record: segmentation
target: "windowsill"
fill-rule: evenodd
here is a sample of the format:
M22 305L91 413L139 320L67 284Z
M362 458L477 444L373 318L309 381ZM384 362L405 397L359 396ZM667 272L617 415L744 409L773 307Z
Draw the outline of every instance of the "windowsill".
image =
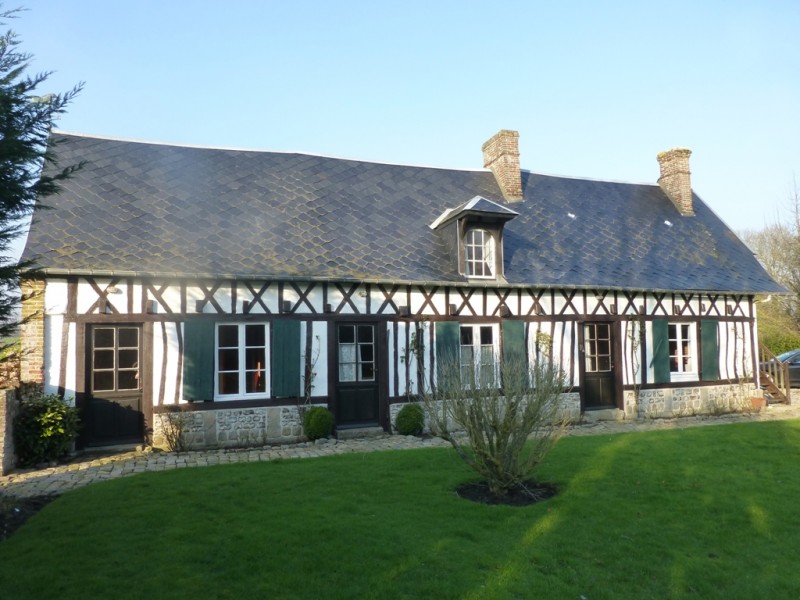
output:
M699 381L699 374L694 372L687 372L681 373L675 372L670 374L670 382L688 382Z

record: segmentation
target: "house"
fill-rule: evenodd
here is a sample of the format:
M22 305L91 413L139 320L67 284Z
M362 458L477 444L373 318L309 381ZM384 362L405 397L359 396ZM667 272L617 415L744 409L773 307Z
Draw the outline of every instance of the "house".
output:
M188 418L187 433L194 446L224 446L294 440L301 433L298 407L307 403L329 406L339 429L378 426L389 431L397 409L423 389L436 385L436 360L451 352L492 378L495 359L510 352L549 352L564 368L573 387L562 396L563 408L570 413L627 419L711 411L757 392L756 295L782 291L744 245L690 188L689 150L675 149L658 155L661 174L657 184L643 185L541 175L520 169L517 132L502 130L483 145L484 169L461 170L385 164L301 154L187 147L57 133L59 163L86 165L35 213L23 258L35 260L39 268L26 278L24 314L34 316L24 329L22 380L41 384L46 392L74 397L84 419L83 446L118 444L161 438L163 415L178 406Z

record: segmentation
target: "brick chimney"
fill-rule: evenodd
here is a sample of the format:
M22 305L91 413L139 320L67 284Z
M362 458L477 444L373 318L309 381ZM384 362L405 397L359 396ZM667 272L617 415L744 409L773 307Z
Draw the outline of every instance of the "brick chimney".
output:
M690 177L689 160L691 150L684 148L676 148L659 153L657 157L660 167L661 176L658 180L659 185L683 216L690 216L694 215L692 199L692 193Z
M519 156L518 142L519 132L510 130L501 130L486 142L482 146L484 161L484 167L490 168L494 175L505 199L509 202L518 202L523 200L523 196Z

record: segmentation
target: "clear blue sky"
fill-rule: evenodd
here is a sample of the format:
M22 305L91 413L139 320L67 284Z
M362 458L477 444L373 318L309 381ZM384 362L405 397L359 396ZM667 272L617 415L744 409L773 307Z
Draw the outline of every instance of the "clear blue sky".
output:
M42 91L62 91L83 80L86 87L57 125L62 130L105 136L190 144L304 152L385 162L481 169L481 144L500 128L519 130L522 168L542 173L637 182L655 182L658 176L657 152L677 146L692 148L693 189L734 229L758 228L775 220L800 176L800 0L754 0L515 2L431 1L206 1L20 0L29 10L10 23L34 58L32 69L56 71Z

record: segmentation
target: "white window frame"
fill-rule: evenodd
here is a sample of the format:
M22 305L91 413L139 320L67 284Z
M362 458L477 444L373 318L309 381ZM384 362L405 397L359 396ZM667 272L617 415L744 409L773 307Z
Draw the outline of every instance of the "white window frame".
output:
M214 400L222 401L261 398L269 398L271 391L271 352L270 326L268 322L221 322L216 324L215 331L214 366ZM239 394L220 394L219 389L219 382L220 368L219 361L220 339L220 328L227 326L238 326L238 358ZM262 326L264 330L264 338L265 342L264 349L265 363L263 368L265 383L264 391L247 393L242 390L246 390L246 379L248 372L246 368L246 327Z
M466 366L463 360L463 348L467 346L461 343L462 328L472 328L472 342L471 346L472 350L473 362L472 366L478 387L483 387L481 380L481 373L482 369L481 358L481 349L487 347L491 346L493 355L492 370L492 387L500 387L500 375L498 367L499 349L499 326L495 323L483 323L467 324L459 323L459 376L464 387L467 387L462 369ZM492 344L481 344L481 327L486 327L491 328L492 336Z
M697 358L698 360L697 327L697 323L677 322L669 322L667 331L670 375L670 381L674 382L693 381L697 381L699 377ZM685 355L684 348L688 349L688 365L684 369ZM677 357L677 370L673 371L673 366L672 362L673 356ZM673 355L671 348L673 341L677 342L676 349L676 354ZM687 338L683 337L682 327L688 326ZM677 336L673 336L671 331L674 326Z
M496 242L494 232L478 227L471 227L466 230L464 240L464 250L465 272L467 277L479 279L495 279L497 267L496 260ZM478 252L473 253L473 258L470 258L470 248L480 251L480 259L474 257ZM482 238L478 241L473 238L479 234Z

